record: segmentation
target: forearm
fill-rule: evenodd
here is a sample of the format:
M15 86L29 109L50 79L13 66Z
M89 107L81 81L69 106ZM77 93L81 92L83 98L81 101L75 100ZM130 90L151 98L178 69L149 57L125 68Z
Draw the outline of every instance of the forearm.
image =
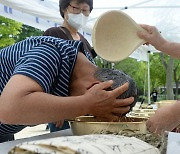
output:
M178 125L179 123L180 125L180 101L177 101L176 103L172 105L172 111L170 111L174 114L174 118Z
M25 124L31 125L50 122L61 121L59 120L74 118L81 115L91 114L97 116L106 118L110 120L116 120L120 117L115 115L121 115L128 112L130 108L130 106L134 100L132 97L125 99L115 99L120 95L125 92L128 88L128 83L111 91L107 91L103 90L106 89L112 85L112 81L96 84L85 92L85 94L80 96L64 97L56 96L45 93L40 85L35 81L30 78L23 75L14 75L9 81L6 85L1 94L0 99L0 121L4 123L11 124Z
M2 122L6 123L17 124L26 124L30 125L57 121L65 119L74 118L74 117L82 115L87 114L86 108L83 96L69 97L60 97L48 94L41 92L34 92L27 95L23 96L19 98L16 98L5 100L4 105L1 105L1 113L3 117Z
M180 43L170 42L168 41L164 38L163 38L156 27L142 24L140 26L146 30L145 32L141 31L142 32L138 32L138 36L143 39L148 43L154 46L154 47L160 51L161 51L175 58L180 58Z
M157 46L157 49L175 58L180 59L180 43L169 42L165 40L163 40L163 44L162 42L158 48Z

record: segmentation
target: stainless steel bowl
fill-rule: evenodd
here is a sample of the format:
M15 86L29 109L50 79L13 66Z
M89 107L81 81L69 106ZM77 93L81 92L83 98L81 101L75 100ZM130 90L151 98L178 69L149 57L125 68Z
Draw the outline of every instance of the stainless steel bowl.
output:
M78 117L74 120L70 120L69 123L72 131L74 135L79 135L98 134L117 134L121 135L138 133L138 134L142 134L146 133L147 129L146 128L146 118L130 117L121 118L119 122L105 122L97 120L95 117L91 116L80 116L82 117Z

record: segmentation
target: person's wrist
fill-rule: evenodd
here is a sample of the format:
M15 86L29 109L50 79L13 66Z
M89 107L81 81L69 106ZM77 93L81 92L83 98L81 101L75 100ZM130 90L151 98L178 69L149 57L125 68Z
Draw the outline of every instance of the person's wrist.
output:
M91 113L90 112L91 107L89 101L85 95L81 95L80 97L82 98L80 98L82 103L81 105L82 111L83 116L84 115Z
M169 42L162 37L160 37L158 42L157 45L154 46L160 51L164 51L164 48L165 50L168 46Z

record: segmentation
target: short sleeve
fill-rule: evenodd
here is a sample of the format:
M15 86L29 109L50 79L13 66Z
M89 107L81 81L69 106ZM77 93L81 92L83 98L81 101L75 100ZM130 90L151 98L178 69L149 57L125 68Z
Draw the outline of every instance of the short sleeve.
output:
M29 77L36 81L39 85L43 88L44 92L49 93L51 92L51 88L53 84L53 83L58 75L60 66L61 64L61 57L59 53L58 51L57 53L57 47L54 46L54 45L46 43L43 43L39 45L35 47L34 47L25 53L18 61L15 67L15 69L13 73L13 75L17 74L21 74Z

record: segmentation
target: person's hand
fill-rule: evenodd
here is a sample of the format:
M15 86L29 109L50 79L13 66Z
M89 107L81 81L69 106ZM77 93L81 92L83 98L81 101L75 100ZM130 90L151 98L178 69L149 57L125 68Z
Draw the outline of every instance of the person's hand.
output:
M140 26L144 29L146 30L144 31L138 31L137 34L140 38L145 40L147 43L152 45L156 47L156 48L160 48L158 47L161 46L166 42L164 38L162 37L160 33L157 29L156 27L143 24L140 24Z
M166 106L159 109L155 112L155 115L154 115L147 121L146 126L147 124L147 129L151 132L157 134L161 134L165 132L163 131L171 131L175 128L180 124L178 119L177 116L176 112L172 112L175 110L173 109L175 104L167 106ZM178 111L178 108L177 109Z
M108 120L109 121L118 121L120 116L125 113L127 113L130 109L130 105L133 103L134 99L133 97L128 98L124 99L116 99L118 96L125 92L128 88L128 83L125 84L111 91L106 91L106 89L110 87L112 85L113 81L109 81L107 82L103 82L95 85L86 92L84 96L86 97L89 113L97 117L100 117Z

